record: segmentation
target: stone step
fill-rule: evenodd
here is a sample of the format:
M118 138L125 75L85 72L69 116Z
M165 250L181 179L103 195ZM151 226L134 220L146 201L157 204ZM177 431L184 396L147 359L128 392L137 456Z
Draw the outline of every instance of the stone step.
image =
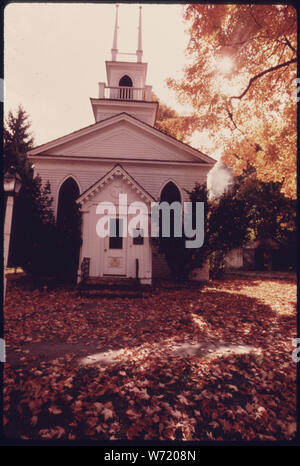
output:
M77 294L78 296L86 298L114 298L141 298L146 295L140 290L118 289L111 289L105 288L103 289L87 289L79 290Z
M79 284L78 287L79 290L136 290L140 289L140 283L136 279L120 278L104 278L93 278Z

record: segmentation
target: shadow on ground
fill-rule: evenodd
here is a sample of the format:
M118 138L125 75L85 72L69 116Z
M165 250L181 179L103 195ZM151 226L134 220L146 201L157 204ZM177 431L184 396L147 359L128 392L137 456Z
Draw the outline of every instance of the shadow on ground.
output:
M193 355L193 348L198 348L200 357L215 351L219 348L231 348L235 352L241 344L249 350L253 347L266 348L270 343L270 339L282 340L282 334L287 334L296 327L295 316L291 314L281 314L258 299L240 293L244 286L249 286L249 280L242 279L223 282L212 282L203 288L185 287L170 290L162 288L142 299L128 300L115 298L108 301L99 299L86 302L77 302L74 296L75 307L66 315L58 310L54 311L55 324L59 325L57 333L48 327L39 333L42 341L34 343L14 342L14 347L7 350L7 362L13 366L32 365L62 357L72 353L74 364L91 364L93 360L99 364L105 364L126 350L150 351L152 346L155 351L174 349L179 354L185 355L185 345L189 345L189 355ZM32 316L35 321L43 321L43 312L49 317L49 310L41 305L47 298L47 293L40 293L40 313ZM71 333L74 328L73 321L79 312L81 317L76 321L76 325L83 328L83 337L78 331L76 337ZM15 324L14 315L7 316L7 332ZM21 301L14 306L22 306L22 292L16 297ZM61 325L66 330L61 338ZM74 338L72 342L68 341L69 337Z
M146 298L133 300L115 299L90 301L77 298L75 293L60 290L54 293L30 292L19 289L9 289L5 318L9 341L13 345L8 347L5 371L5 434L11 438L37 439L128 440L205 440L289 440L295 433L295 366L286 347L282 347L295 331L296 325L294 314L289 312L282 313L277 306L276 293L266 289L274 301L269 305L261 299L243 294L243 289L252 285L250 280L233 280L229 282L212 282L201 288L187 287L169 289L157 289ZM23 333L34 341L21 343ZM287 293L283 306L288 305L291 299Z

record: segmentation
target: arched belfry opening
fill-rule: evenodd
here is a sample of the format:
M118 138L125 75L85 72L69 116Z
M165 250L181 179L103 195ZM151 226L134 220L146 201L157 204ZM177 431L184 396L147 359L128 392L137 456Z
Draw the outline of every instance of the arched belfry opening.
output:
M79 265L80 239L80 215L76 199L79 197L80 193L79 187L76 181L71 177L69 177L62 184L59 191L57 215L57 224L61 233L61 244L59 246L61 249L62 263L61 278L69 281L76 282L78 266Z
M119 86L123 86L132 87L133 85L131 78L127 75L125 75L120 79L119 84Z
M126 100L134 98L133 97L132 89L131 88L133 87L133 83L131 79L128 75L124 75L119 81L119 87L121 87L121 89L119 89L119 98L123 100Z

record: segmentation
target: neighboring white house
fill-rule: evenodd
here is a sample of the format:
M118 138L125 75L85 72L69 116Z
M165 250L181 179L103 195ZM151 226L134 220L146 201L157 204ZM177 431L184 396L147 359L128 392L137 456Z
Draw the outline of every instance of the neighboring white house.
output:
M91 277L117 276L136 277L138 260L138 274L142 283L150 284L153 277L164 276L167 272L163 259L154 249L149 238L135 239L130 236L121 238L99 237L95 229L100 216L96 211L99 202L118 204L119 194L127 194L127 205L140 200L148 205L155 201L160 201L162 194L166 196L169 189L181 202L189 200L185 189L191 190L196 182L206 183L208 173L216 162L214 159L154 128L159 103L152 101L151 86L146 84L147 63L142 62L141 12L140 13L137 56L137 62L117 61L118 51L117 46L118 12L117 8L112 56L112 60L106 62L107 84L99 82L99 97L90 99L96 123L34 148L28 154L35 166L35 174L39 174L44 181L49 180L54 201L55 214L58 214L59 203L67 185L73 192L82 211L82 236L83 242L80 253L78 275L80 280L82 262L86 259L89 263L89 273ZM116 210L114 225L120 228L126 224L122 214L124 205ZM207 279L209 274L206 268L198 278Z

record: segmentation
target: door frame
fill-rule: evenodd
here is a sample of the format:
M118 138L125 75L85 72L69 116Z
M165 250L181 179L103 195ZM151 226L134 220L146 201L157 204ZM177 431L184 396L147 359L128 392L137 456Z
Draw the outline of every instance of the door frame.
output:
M128 255L128 236L122 236L122 248L118 249L111 248L112 251L122 251L122 257L124 257L124 273L120 274L121 273L107 273L106 266L106 261L107 257L106 254L109 250L109 242L110 238L108 234L102 241L102 246L103 244L102 251L103 251L102 258L102 277L127 277L128 273L128 263L127 259ZM125 216L120 215L109 215L109 220L114 219L124 219Z

